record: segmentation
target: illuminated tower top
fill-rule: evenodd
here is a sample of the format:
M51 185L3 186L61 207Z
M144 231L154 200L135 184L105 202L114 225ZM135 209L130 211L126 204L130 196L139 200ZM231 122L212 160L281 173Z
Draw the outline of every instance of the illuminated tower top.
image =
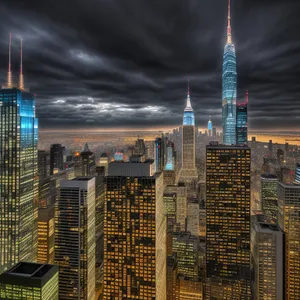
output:
M20 90L24 90L24 83L23 70L22 55L23 54L22 51L22 38L20 41L20 73L19 84L19 88Z
M184 112L183 121L183 125L195 125L194 114L193 109L191 105L190 94L190 79L188 79L188 86L187 101L186 106Z
M230 0L228 0L228 19L227 34L227 44L232 44L232 40L231 27L231 13Z
M12 88L12 79L11 64L11 34L10 32L9 45L9 56L8 69L7 84L7 88Z
M211 119L211 116L209 116L208 126L208 130L211 131L212 131L213 127Z

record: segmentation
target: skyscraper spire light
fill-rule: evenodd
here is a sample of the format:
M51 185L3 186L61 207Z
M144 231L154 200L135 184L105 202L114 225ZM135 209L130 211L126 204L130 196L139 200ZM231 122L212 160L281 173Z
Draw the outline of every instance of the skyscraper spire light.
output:
M24 81L23 72L22 57L22 39L21 37L20 44L20 73L19 84L19 88L20 90L24 90Z
M231 11L230 0L228 0L228 19L227 34L227 44L232 44L231 26Z
M9 55L8 70L7 82L7 86L8 88L12 88L12 80L11 65L11 34L10 32L9 45Z
M187 95L186 106L184 110L183 123L183 125L195 125L194 114L193 109L191 105L190 94L190 79L188 79L188 91Z
M190 78L188 78L188 89L187 98L187 102L186 106L185 111L193 111L191 104L190 97Z

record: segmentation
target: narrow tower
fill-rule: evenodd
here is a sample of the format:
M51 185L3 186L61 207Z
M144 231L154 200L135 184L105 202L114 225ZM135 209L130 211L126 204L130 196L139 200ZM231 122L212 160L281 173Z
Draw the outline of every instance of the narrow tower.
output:
M8 69L7 84L7 88L12 88L12 79L11 64L11 36L12 36L10 32L9 45L9 56Z
M222 85L222 115L223 137L223 143L227 145L236 144L236 97L237 93L236 88L237 83L236 60L235 47L232 42L231 23L230 0L228 0L228 14L227 37L227 42L224 49L223 62Z
M187 185L187 189L189 194L193 194L195 193L198 177L197 170L195 164L195 121L193 109L191 105L190 94L190 80L188 80L188 91L187 95L186 106L184 110L182 132L182 138L181 159L182 167L179 172L178 177L178 182L183 182Z
M213 127L211 119L211 116L209 116L208 127L208 134L210 138L212 135Z
M236 143L241 145L243 144L247 144L248 140L248 118L247 114L248 100L248 91L246 91L246 100L243 102L239 102L237 103L236 112Z
M20 90L24 90L24 84L23 71L22 56L22 39L21 37L20 44L20 73L19 84L19 88Z

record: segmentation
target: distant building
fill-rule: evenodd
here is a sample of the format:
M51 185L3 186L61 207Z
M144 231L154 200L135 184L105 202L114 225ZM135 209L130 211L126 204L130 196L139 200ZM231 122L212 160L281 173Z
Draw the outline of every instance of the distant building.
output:
M168 186L165 189L165 193L175 193L176 195L176 224L177 222L180 228L180 231L186 231L187 208L187 188L185 184L183 183L178 183L178 185Z
M7 271L0 275L0 299L22 300L24 299L45 300L58 300L58 266L46 264L38 264L34 263L20 262Z
M195 236L199 236L199 226L200 228L199 219L199 213L200 211L199 202L197 198L193 198L195 199L189 199L187 203L187 231L191 233L191 234Z
M107 176L108 172L108 166L109 162L108 155L106 153L102 153L99 160L99 165L100 167L104 167L105 172L105 176Z
M90 151L90 150L87 143L86 143L82 152L81 153L82 167L82 171L81 176L93 176L96 174L96 170L95 157L94 153Z
M173 157L174 149L174 145L173 143L169 141L167 145L167 162L165 166L165 170L174 170L174 164Z
M156 172L160 172L163 171L165 163L164 156L165 155L164 150L164 139L160 137L155 139L155 160Z
M211 120L211 116L209 116L208 127L208 136L211 137L212 137L213 125Z
M56 173L61 170L64 170L64 155L65 147L64 147L60 144L52 144L50 150L50 173L52 176L55 172Z
M211 143L206 149L206 257L206 272L209 283L207 293L216 293L217 289L221 288L218 292L219 296L216 299L222 299L225 295L229 299L250 299L251 295L250 260L250 207L251 191L250 187L251 161L251 151L249 147L245 146L226 146L215 143ZM215 295L209 294L210 299L215 299Z
M278 185L278 178L276 175L268 174L265 174L261 175L261 196L262 210L264 214L269 220L273 220L275 222L277 221L278 213L278 197L277 193Z
M241 145L249 143L248 142L248 118L247 114L248 100L248 92L247 90L246 96L246 100L247 101L238 103L236 107L236 143Z
M35 98L33 94L14 88L0 89L0 191L1 195L0 216L0 231L1 235L0 242L0 273L6 270L20 261L36 261L37 237L38 195L38 152L37 148L38 138L38 120L35 114Z
M187 186L188 194L194 195L197 187L198 176L196 167L195 162L196 164L195 149L195 122L193 109L191 105L190 94L189 86L188 88L187 103L184 111L182 131L182 149L181 153L182 159L181 158L182 166L178 175L178 182L184 182Z
M94 299L95 295L95 264L96 266L95 256L95 177L78 177L72 180L61 180L60 195L56 205L55 252L55 262L59 267L59 299L83 299L85 300Z
M39 180L44 179L50 176L50 153L46 151L42 150L38 150L38 166Z
M272 223L268 223L267 219L262 215L253 216L252 227L253 225L252 234L253 258L255 277L255 299L259 300L272 299L281 300L285 299L284 290L284 254L284 236L283 232L277 224Z
M197 237L192 235L188 232L174 232L172 235L172 253L176 253L177 261L178 275L190 279L197 279L199 270L198 269L198 264L197 257L199 241Z
M163 178L161 173L153 174L153 160L142 163L110 163L105 185L105 207L104 230L104 300L117 299L147 299L166 300L166 222L163 199Z

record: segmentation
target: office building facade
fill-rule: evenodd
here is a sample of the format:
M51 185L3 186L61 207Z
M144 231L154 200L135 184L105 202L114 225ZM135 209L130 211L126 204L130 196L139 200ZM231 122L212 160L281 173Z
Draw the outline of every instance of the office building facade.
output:
M264 215L253 216L252 227L253 262L255 274L255 283L254 287L255 295L255 299L260 300L270 299L283 300L284 298L284 243L284 236L283 232L277 224L269 223L267 219Z
M72 180L62 180L60 187L60 194L56 204L55 223L55 263L60 267L59 276L59 299L80 299L85 300L94 299L95 295L95 234L95 177L78 177Z
M206 271L208 280L216 287L220 286L225 289L219 295L227 293L226 289L242 299L250 299L251 295L250 284L250 195L251 149L246 146L227 146L215 144L207 145L206 152L206 241Z
M166 299L166 222L163 199L163 178L161 173L153 174L151 170L153 162L146 162L142 163L110 163L105 185L105 208L104 231L104 294L103 299L154 299L161 300Z
M300 185L286 184L279 182L278 187L278 222L285 235L285 290L286 292L285 299L292 300L300 299L300 274L299 270L300 260L299 252L300 238Z
M277 221L278 215L278 192L277 194L278 186L278 178L276 175L268 174L265 174L261 175L261 198L262 210L264 214L269 220L273 220L275 222Z

